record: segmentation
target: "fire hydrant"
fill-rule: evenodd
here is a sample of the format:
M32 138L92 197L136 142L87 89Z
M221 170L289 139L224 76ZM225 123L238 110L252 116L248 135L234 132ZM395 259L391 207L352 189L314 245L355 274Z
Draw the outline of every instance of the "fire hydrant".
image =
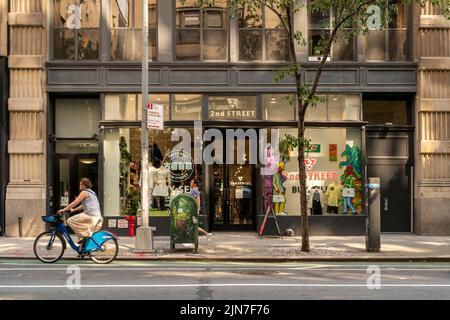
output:
M127 216L126 219L128 221L129 237L134 237L134 233L136 218L136 216Z

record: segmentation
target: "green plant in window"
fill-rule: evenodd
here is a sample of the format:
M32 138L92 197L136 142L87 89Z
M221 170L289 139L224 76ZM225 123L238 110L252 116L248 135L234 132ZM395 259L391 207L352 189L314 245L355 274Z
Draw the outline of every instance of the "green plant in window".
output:
M130 166L131 159L130 154L128 151L127 144L125 137L120 137L119 147L120 151L120 176L119 180L120 192L120 196L123 203L127 197L128 181Z
M126 215L137 215L138 211L140 207L140 199L141 195L140 190L136 187L132 185L131 185L128 190L126 196L126 203L124 213Z

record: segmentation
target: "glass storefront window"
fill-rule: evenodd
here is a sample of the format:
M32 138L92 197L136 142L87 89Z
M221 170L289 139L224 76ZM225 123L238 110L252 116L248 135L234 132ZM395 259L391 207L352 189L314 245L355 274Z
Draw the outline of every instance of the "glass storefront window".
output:
M98 99L55 99L55 131L57 138L91 138L98 133L98 126L100 119L100 105Z
M308 106L306 114L306 121L360 121L360 106L361 104L359 95L321 95L323 101L318 102L315 106Z
M329 95L328 100L328 120L332 121L333 120L341 121L344 120L356 121L360 120L360 95Z
M181 1L177 0L176 5L176 60L183 60L212 61L222 61L227 60L228 54L228 14L227 10L228 0L218 0L214 1L214 5L206 8L200 8L194 0L188 0L183 4Z
M408 105L407 101L378 101L374 100L370 101L367 100L363 102L363 113L364 121L368 121L370 125L371 124L375 124L384 125L388 123L395 125L409 125L408 114L409 114Z
M141 130L137 128L114 128L105 130L105 136L103 145L105 157L104 162L104 207L105 216L113 216L132 215L136 214L140 207L142 165L141 160ZM149 138L151 142L149 153L149 158L152 166L149 162L149 190L152 194L152 202L150 208L150 216L169 216L170 198L180 193L186 193L190 191L189 184L191 179L195 178L200 181L199 190L202 191L202 166L193 166L192 162L184 162L183 167L188 173L183 181L177 181L175 171L180 169L180 163L177 163L176 168L170 163L168 155L179 142L171 140L173 129L168 128L162 131L155 130ZM192 154L192 150L185 150L188 154ZM193 129L188 129L191 133L191 138Z
M221 97L210 96L208 104L208 118L211 120L246 120L257 119L256 102L256 96L237 96Z
M53 28L53 59L76 60L96 60L99 56L99 36L100 14L100 1L94 0L53 0L54 13Z
M202 116L202 95L190 94L175 94L174 97L174 102L172 106L171 114L172 116L171 120L201 120Z
M310 151L305 153L305 162L307 170L308 213L316 215L347 214L363 214L363 201L361 168L361 134L359 128L307 128L305 132L306 139L311 139ZM290 153L289 158L285 163L283 175L287 178L285 184L285 193L284 214L295 215L300 215L299 192L298 155L298 150L296 149ZM296 135L298 129L278 129L280 139L287 134Z
M166 121L170 120L169 112L170 104L169 95L165 94L149 94L148 99L148 101L157 104L163 105L163 115L164 121ZM137 111L139 121L141 120L142 108L142 97L140 93L138 96L138 113Z
M287 95L283 94L268 94L263 96L263 105L264 103L263 112L263 120L282 121L286 121L295 120L295 101L293 105L287 100Z
M318 102L315 106L310 105L307 109L305 116L305 120L308 121L326 121L327 119L327 106L326 96L322 97L326 100Z
M111 40L111 60L129 60L133 61L140 60L142 51L141 45L142 41L142 0L119 1L111 0L111 24L110 28ZM156 7L156 0L149 0L148 8L149 22L148 26L149 36L149 60L157 60L156 39L157 20Z
M105 120L126 120L135 121L136 117L137 101L136 94L121 94L117 95L105 95Z

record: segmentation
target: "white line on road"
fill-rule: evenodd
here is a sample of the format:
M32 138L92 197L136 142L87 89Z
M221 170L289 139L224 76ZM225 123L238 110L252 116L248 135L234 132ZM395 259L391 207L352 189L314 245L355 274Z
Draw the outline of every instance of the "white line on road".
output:
M185 288L208 287L293 287L295 288L310 287L363 287L368 288L367 284L292 284L250 283L246 284L242 283L231 284L227 283L228 284L147 284L135 285L131 284L115 285L105 285L101 284L97 285L81 285L80 288L158 288ZM0 289L44 289L67 288L67 285L0 285ZM380 288L387 287L418 287L443 287L445 288L450 287L450 284L380 284Z

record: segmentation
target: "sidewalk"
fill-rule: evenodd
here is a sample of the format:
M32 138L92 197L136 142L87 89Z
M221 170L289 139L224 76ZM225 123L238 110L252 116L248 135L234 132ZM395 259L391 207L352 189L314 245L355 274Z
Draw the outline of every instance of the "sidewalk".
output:
M205 237L199 237L199 249L197 254L193 254L190 245L177 245L177 251L170 253L169 237L154 237L155 252L146 254L132 252L134 248L134 238L124 237L119 238L120 248L118 258L122 260L193 260L242 261L257 261L261 262L282 261L408 261L450 261L450 237L425 237L414 235L381 235L381 253L369 253L365 251L365 237L310 237L311 252L307 253L300 252L301 242L301 237L285 237L281 239L274 237L266 237L259 239L255 233L217 232L209 243ZM21 259L26 258L34 258L33 249L34 238L12 238L0 237L0 259L11 258ZM76 258L75 254L69 247L65 253L64 258Z

